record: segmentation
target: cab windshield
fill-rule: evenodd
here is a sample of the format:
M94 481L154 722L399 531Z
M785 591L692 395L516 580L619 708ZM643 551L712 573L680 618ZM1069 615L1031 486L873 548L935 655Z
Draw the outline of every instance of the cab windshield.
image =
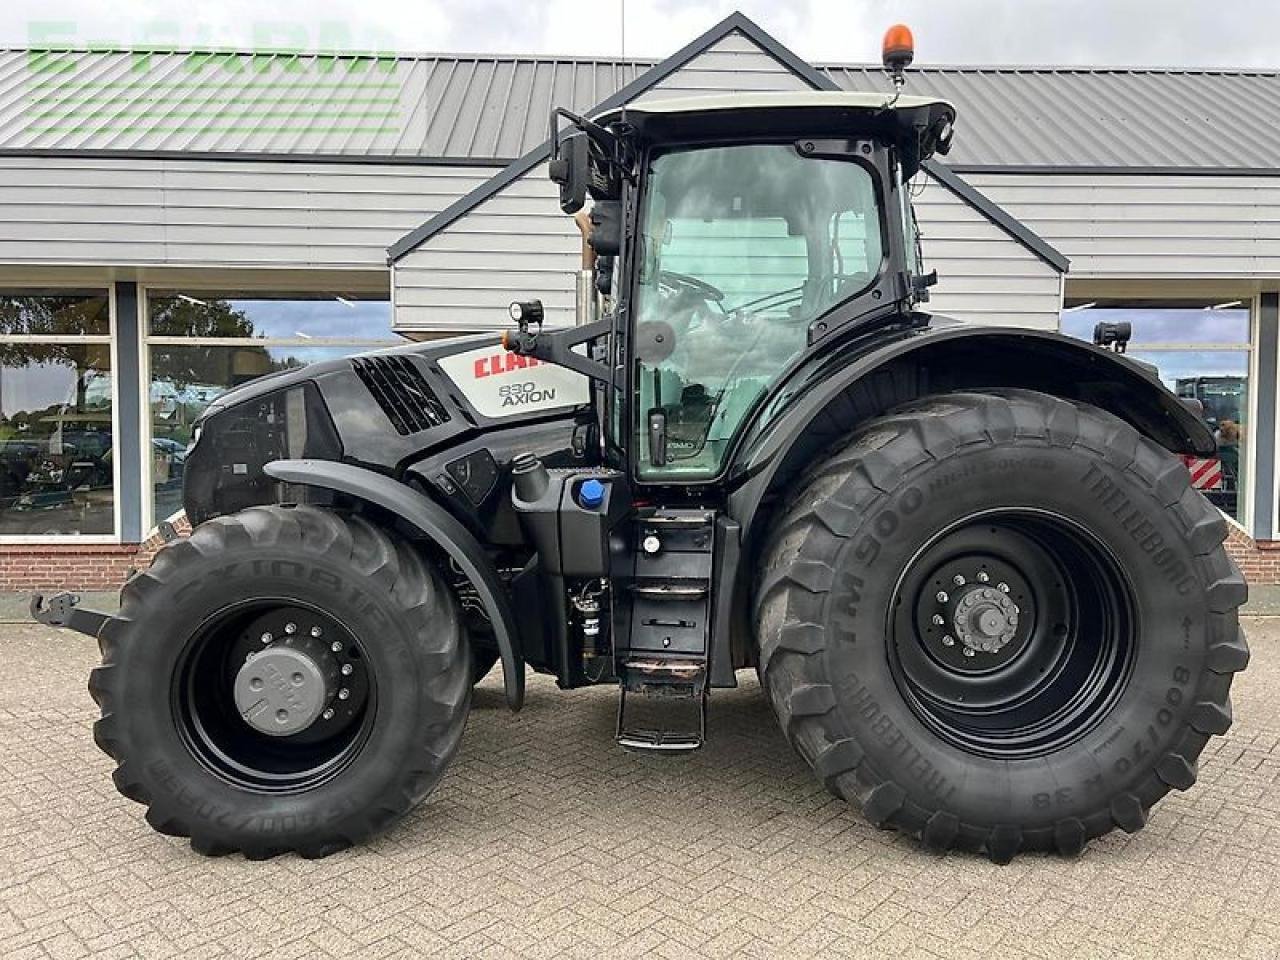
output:
M634 302L640 472L641 479L705 480L718 474L730 443L752 405L805 346L810 322L871 285L883 258L882 227L872 174L855 160L805 158L789 143L708 147L664 153L651 161L637 247L640 266Z

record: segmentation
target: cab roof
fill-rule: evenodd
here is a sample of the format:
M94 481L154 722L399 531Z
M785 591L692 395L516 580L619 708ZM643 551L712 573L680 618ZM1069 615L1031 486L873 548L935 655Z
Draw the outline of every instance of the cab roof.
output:
M949 112L954 118L955 108L947 101L932 97L902 95L890 106L892 92L838 91L790 91L677 97L668 99L646 99L609 110L593 118L603 124L617 119L624 113L628 116L655 114L699 113L731 111L832 109L878 112L887 108L898 111L937 107Z
M885 138L898 148L906 177L910 177L922 162L937 152L948 152L956 109L947 101L932 97L900 95L895 101L892 92L798 91L693 96L641 101L603 111L592 119L602 126L624 123L646 141L661 144L758 137L821 136L867 136Z

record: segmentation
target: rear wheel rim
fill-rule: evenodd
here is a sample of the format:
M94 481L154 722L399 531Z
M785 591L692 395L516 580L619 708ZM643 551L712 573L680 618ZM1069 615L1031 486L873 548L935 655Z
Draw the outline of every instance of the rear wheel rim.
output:
M377 687L374 666L357 637L341 621L312 604L290 599L260 599L228 607L207 619L187 642L174 673L172 708L177 728L189 752L208 771L228 784L250 791L277 794L301 793L329 781L353 762L367 742L375 716ZM316 709L306 711L306 723L299 730L272 735L263 731L270 725L265 719L246 719L248 683L259 678L252 668L259 657L273 662L270 667L291 661L314 664L315 674L305 667L298 671L309 685L317 676L324 685Z
M968 753L1003 759L1033 758L1055 753L1093 731L1115 705L1130 679L1137 646L1137 612L1132 589L1112 553L1093 535L1066 517L1041 510L1001 509L968 517L938 534L913 557L897 583L890 612L888 652L893 679L914 713L938 738Z

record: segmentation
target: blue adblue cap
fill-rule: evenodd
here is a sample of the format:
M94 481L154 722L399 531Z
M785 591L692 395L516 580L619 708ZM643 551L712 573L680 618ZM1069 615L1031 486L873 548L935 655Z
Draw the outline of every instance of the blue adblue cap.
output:
M579 489L578 499L581 506L588 509L595 509L603 504L605 496L605 485L598 479L586 479Z

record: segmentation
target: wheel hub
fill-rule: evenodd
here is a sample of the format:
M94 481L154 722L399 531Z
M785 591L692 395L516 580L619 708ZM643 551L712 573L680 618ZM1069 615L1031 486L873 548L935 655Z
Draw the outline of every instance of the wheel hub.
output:
M1012 640L1016 634L1019 621L1019 609L1010 597L1000 590L989 587L978 586L966 591L956 604L953 616L953 628L956 635L966 648L975 652L996 653Z
M238 671L233 686L235 704L245 722L258 731L273 736L289 736L306 729L320 716L333 693L323 669L307 652L292 646L278 645L253 655Z
M308 789L332 776L355 755L372 725L377 680L360 642L337 618L314 606L298 601L265 597L241 602L210 618L189 641L180 674L176 677L174 706L181 733L193 755L213 773L239 787L275 793L288 793Z
M1036 606L1025 574L1009 559L981 550L951 557L936 566L918 595L915 618L924 644L931 656L948 669L966 674L987 671L1007 664L1017 657L1028 639L1035 619Z
M1127 584L1108 553L1070 520L1032 510L1000 510L952 526L919 552L898 583L893 615L892 662L900 686L920 718L945 739L975 753L994 756L1037 756L1091 728L1105 713L1129 667L1133 637Z

